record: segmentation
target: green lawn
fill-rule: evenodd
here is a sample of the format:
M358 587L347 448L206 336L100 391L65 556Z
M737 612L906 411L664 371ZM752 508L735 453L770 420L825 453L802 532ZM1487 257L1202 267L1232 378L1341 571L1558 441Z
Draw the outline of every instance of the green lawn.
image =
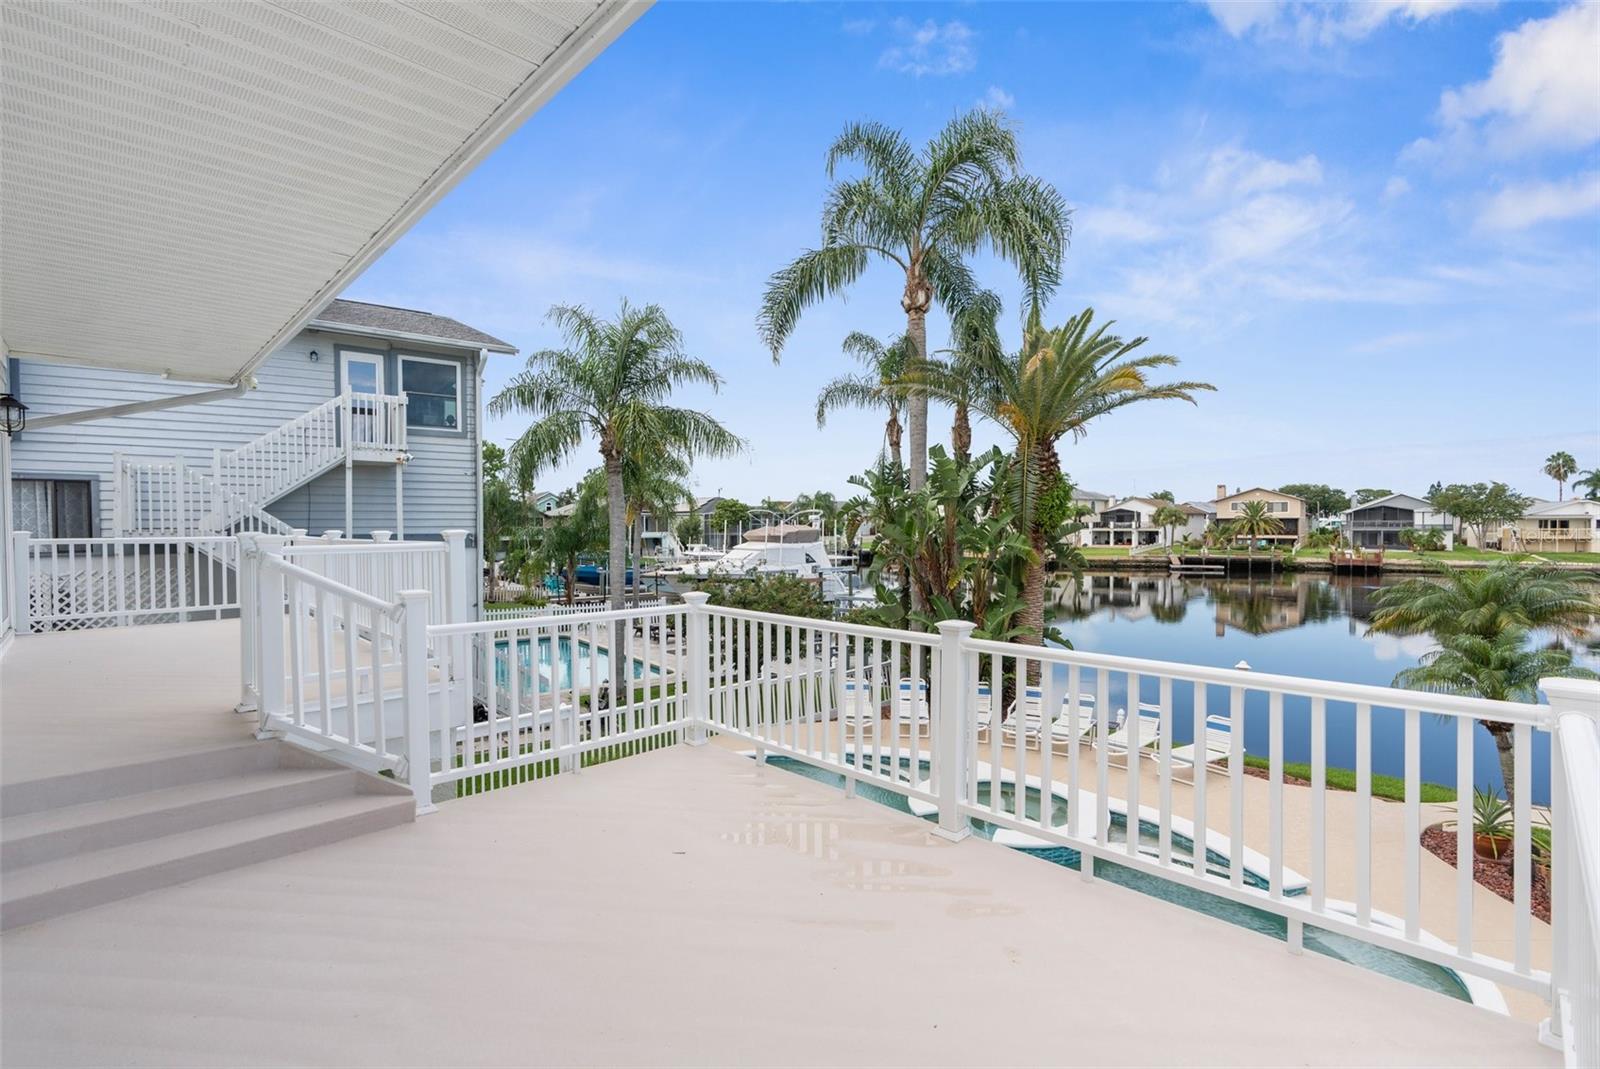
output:
M1095 546L1081 547L1081 551L1086 558L1105 558L1126 557L1128 553L1128 547L1117 546L1115 547Z
M1405 801L1405 784L1402 778L1373 773L1371 777L1371 796L1396 801ZM1356 788L1356 771L1349 769L1329 767L1324 770L1327 789L1353 792ZM1423 803L1456 801L1456 790L1452 787L1423 781L1420 785L1419 796ZM1285 777L1310 781L1312 777L1311 765L1305 763L1285 762L1283 768ZM1270 769L1270 760L1266 757L1247 754L1244 761L1247 767L1265 770Z

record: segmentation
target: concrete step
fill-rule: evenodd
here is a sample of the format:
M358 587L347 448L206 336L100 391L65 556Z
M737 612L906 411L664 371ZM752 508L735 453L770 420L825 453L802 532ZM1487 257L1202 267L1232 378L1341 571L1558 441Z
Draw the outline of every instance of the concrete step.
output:
M88 852L106 849L357 793L358 773L346 769L275 767L133 794L0 818L0 871L8 875L20 868Z
M0 891L0 930L8 930L222 871L413 821L415 805L409 793L357 793L219 823L105 849L93 850L6 871Z
M286 754L288 743L248 741L228 746L207 748L150 760L4 784L0 789L0 815L6 818L205 781L250 774L296 763L296 757Z

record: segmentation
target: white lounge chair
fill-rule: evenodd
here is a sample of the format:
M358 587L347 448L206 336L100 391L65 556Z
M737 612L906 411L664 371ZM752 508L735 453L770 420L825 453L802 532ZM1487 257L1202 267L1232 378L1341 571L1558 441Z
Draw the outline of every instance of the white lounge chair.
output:
M913 694L913 682L908 679L900 679L897 686L896 721L913 725L917 735L925 737L931 735L931 714L928 695L927 680L916 680L915 694Z
M1125 763L1133 740L1133 727L1138 724L1138 750L1142 754L1160 741L1159 706L1140 706L1135 715L1126 715L1123 710L1118 710L1119 723L1117 727L1095 745L1104 745L1114 763Z
M1204 734L1201 739L1173 749L1171 755L1175 770L1188 773L1188 778L1192 778L1195 764L1202 760L1206 765L1226 768L1232 754L1232 721L1227 717L1212 715L1206 718Z

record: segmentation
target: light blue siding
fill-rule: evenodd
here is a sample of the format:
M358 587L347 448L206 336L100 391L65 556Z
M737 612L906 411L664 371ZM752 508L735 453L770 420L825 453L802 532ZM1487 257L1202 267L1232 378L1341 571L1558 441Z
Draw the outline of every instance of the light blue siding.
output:
M272 355L256 372L257 388L241 397L156 412L27 431L13 442L14 477L84 478L97 481L97 531L110 533L113 523L111 480L115 455L166 457L178 455L199 466L210 465L213 449L232 449L332 398L339 389L337 350L342 346L387 353L387 391L397 392L399 352L454 360L461 363L460 433L413 431L407 436L413 460L404 467L406 537L435 537L444 529L477 530L476 454L478 447L476 354L408 343L387 344L381 339L307 330ZM29 418L176 395L211 388L112 370L26 361L18 363L17 392L30 407ZM267 509L286 522L314 533L345 526L344 471L336 468L274 503ZM355 535L395 527L393 466L357 464L354 473Z

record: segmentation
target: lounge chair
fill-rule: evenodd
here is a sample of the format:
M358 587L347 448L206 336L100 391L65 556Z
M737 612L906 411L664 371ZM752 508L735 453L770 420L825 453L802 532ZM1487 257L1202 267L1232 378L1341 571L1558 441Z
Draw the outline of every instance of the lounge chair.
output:
M1141 754L1160 742L1160 726L1159 707L1141 705L1136 712L1137 721L1123 710L1117 710L1118 726L1096 745L1103 745L1114 762L1120 764L1126 762L1132 738L1133 724L1138 723L1139 739L1139 750Z
M912 681L908 679L900 679L897 688L897 703L895 718L897 722L904 721L913 725L917 735L925 737L931 735L931 714L928 695L927 680L918 680L914 695Z
M1187 778L1192 778L1197 761L1202 761L1209 766L1226 768L1232 753L1232 721L1227 717L1212 715L1206 718L1204 734L1201 739L1172 750L1171 756L1176 770L1188 772Z

